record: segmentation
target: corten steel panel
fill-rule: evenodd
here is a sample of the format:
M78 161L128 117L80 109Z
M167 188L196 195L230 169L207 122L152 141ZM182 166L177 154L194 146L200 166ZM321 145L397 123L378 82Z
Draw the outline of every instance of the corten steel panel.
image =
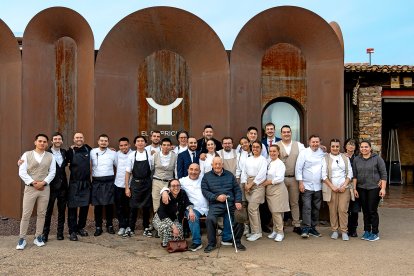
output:
M18 169L16 163L21 154L21 63L21 57L18 43L12 32L4 22L0 20L0 127L1 131L0 148L0 175L2 176L0 182L0 215L17 218L21 215L22 184L18 176Z
M87 142L93 143L93 126L94 44L93 34L89 25L81 15L71 9L60 7L53 7L40 12L31 20L25 30L23 38L23 53L22 57L23 69L23 93L22 100L23 108L22 115L23 119L22 126L22 149L29 149L32 145L33 136L40 131L49 134L60 128L71 137L64 137L66 144L71 144L74 128L84 133ZM54 115L58 111L59 116Z
M161 50L147 57L144 62L140 65L138 73L138 89L137 94L138 100L137 104L138 108L138 116L136 122L136 127L149 134L151 130L155 130L161 128L157 124L157 111L148 105L146 98L153 98L155 102L161 105L167 105L171 103L171 98L183 98L182 103L173 110L172 126L166 125L162 126L163 131L161 136L174 136L174 130L189 129L189 76L189 71L185 61L182 57L175 53L165 50ZM165 135L165 131L170 131L169 135ZM167 93L159 93L164 90Z
M77 69L76 65L77 55L77 49L76 42L72 39L68 37L64 37L57 40L55 48L56 48L56 70L55 74L56 84L55 111L55 127L54 129L62 133L63 137L67 137L62 146L69 146L73 143L70 138L75 131L76 105L76 94L77 88L76 77Z
M236 135L244 134L243 130L250 125L261 126L261 67L262 59L267 49L278 43L288 43L300 48L306 61L307 95L307 114L305 115L304 130L306 136L312 133L319 133L325 142L333 137L343 138L344 134L343 61L344 57L342 45L336 33L328 23L316 14L303 8L288 6L282 6L263 11L251 19L242 29L238 35L233 46L231 57L231 127L231 131Z
M305 109L306 105L306 63L305 59L298 48L290 44L284 43L279 43L268 49L262 59L262 109L270 102L276 98L283 97L288 97L293 99L300 103ZM275 127L279 128L282 126L277 126Z
M129 15L116 24L104 39L96 60L95 77L96 86L95 91L95 133L105 132L115 139L121 136L133 137L138 133L137 125L141 126L145 122L136 122L138 108L137 103L138 80L137 79L139 67L147 57L160 50L168 50L181 56L185 61L189 71L189 88L190 108L189 117L191 134L201 136L204 124L211 123L215 127L218 138L228 134L229 128L229 67L227 55L222 43L212 29L203 21L191 13L179 9L168 7L154 7L137 11ZM171 104L175 99L168 91L159 93L165 93Z

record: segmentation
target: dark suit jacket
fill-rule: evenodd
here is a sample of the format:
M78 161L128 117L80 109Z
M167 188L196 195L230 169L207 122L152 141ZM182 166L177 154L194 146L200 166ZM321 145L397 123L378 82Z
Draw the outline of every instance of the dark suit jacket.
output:
M195 158L194 162L192 162L192 161L189 150L187 150L178 154L177 163L177 173L178 179L188 176L188 170L189 166L193 163L194 163L200 164L199 163L200 152L196 151Z
M268 137L263 137L261 141L263 145L265 145L267 152L268 153L269 153L269 149L268 140L270 140L266 138ZM280 138L275 136L275 143L283 139Z
M60 149L61 154L63 158L63 161L61 166L60 167L56 161L56 173L54 179L51 181L50 186L51 190L59 190L61 189L66 190L68 187L68 183L65 169L68 163L67 155L67 151L64 149ZM50 147L47 151L52 152Z

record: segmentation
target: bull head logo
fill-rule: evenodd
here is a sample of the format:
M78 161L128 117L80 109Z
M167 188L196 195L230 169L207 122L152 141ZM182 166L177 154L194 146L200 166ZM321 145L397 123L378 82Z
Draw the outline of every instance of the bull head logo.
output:
M178 98L172 103L168 105L161 105L157 103L151 98L146 98L147 101L150 106L157 110L157 125L172 125L172 110L182 103L183 98Z

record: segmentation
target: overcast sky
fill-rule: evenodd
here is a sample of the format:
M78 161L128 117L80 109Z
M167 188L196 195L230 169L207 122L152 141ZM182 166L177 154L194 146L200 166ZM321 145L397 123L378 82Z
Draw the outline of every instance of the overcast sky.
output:
M345 47L345 62L368 62L367 48L374 48L375 52L372 57L372 64L403 65L414 65L414 22L412 13L414 9L414 0L379 1L375 0L287 0L283 1L259 0L204 0L155 0L151 1L141 0L70 0L65 1L43 0L1 0L0 19L4 21L17 36L21 36L29 21L39 12L49 7L62 6L70 8L78 12L88 21L92 28L95 40L95 48L99 49L100 45L107 34L114 25L127 15L144 8L155 6L170 6L180 8L190 12L201 18L218 34L226 49L230 50L238 33L249 20L260 12L272 7L287 5L303 7L316 13L328 22L335 21L340 25L344 37Z

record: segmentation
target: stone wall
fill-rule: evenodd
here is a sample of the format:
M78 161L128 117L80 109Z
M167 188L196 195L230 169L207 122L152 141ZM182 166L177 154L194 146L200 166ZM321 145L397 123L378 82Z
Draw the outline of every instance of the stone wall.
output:
M357 107L355 119L356 120L355 125L355 133L359 140L368 139L371 141L373 151L380 154L382 146L382 99L381 97L382 87L378 86L373 86L371 87L359 88L358 91Z

